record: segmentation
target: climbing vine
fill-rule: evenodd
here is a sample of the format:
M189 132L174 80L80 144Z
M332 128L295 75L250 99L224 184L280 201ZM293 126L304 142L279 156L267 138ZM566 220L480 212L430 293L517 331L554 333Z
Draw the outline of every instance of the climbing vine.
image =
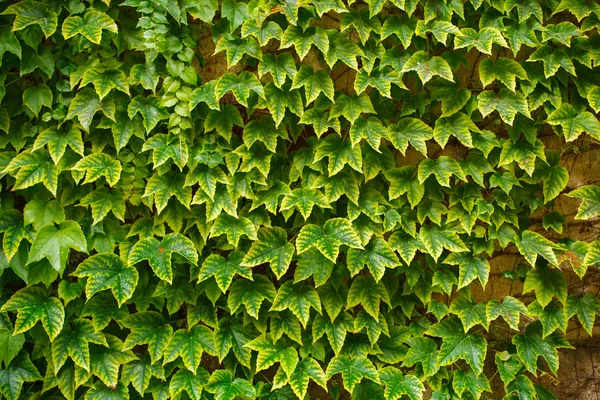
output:
M570 322L591 334L600 305L596 292L569 293L566 275L573 273L582 279L600 264L600 240L582 241L568 237L566 228L576 220L600 220L600 185L571 184L564 157L593 149L600 140L600 5L592 0L297 0L40 0L0 1L0 394L7 399L286 399L290 398L415 399L501 398L514 399L556 399L535 377L558 374L559 350L573 348L564 335ZM512 281L519 290L499 299L486 294L490 279ZM499 253L517 254L517 262L493 277L489 260ZM577 215L564 215L557 202L565 198L577 204ZM493 339L496 329L508 332L504 341Z

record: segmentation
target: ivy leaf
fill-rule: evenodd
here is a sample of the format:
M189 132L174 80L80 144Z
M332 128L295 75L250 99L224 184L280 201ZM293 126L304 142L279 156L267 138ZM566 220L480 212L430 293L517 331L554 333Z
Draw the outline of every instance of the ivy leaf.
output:
M300 117L302 117L304 110L302 99L299 90L284 90L277 88L274 84L270 83L265 88L265 94L267 101L267 106L275 122L275 123L277 129L285 117L286 109Z
M160 364L153 365L151 361L148 352L141 358L123 365L122 370L122 377L121 379L123 384L127 385L131 383L135 390L141 395L143 395L150 384L150 380L154 377L164 380L165 379L164 370Z
M600 122L592 113L585 111L578 114L575 109L571 104L563 104L556 110L549 115L546 122L552 125L560 125L566 141L569 142L576 140L584 131L594 138L600 140Z
M460 359L464 359L477 373L481 373L483 368L483 364L487 351L487 343L484 337L480 334L469 334L464 331L463 326L458 317L452 317L443 320L432 326L426 333L428 335L443 338L442 345L439 351L438 358L438 362L440 366L450 365Z
M537 360L541 355L546 361L551 371L556 375L559 363L558 352L557 348L573 348L564 338L564 336L556 332L550 335L544 339L542 335L542 327L540 321L534 321L528 325L524 334L518 334L513 337L512 342L516 347L517 353L527 370L536 375L537 367Z
M345 118L353 125L362 113L371 114L376 114L369 96L365 93L360 94L362 95L349 97L345 95L341 95L337 97L330 111L330 119L341 116Z
M249 251L245 255L241 264L248 267L253 267L268 262L272 270L279 280L287 271L291 262L295 249L294 245L288 241L286 231L279 227L274 227L270 228L266 227L258 230L258 241L254 241Z
M305 397L309 384L309 379L313 381L323 388L327 388L327 381L326 376L318 362L313 357L306 357L299 362L295 369L289 377L289 383L294 393L301 399Z
M271 117L263 117L259 120L254 120L250 121L244 126L243 137L244 142L248 148L257 141L263 143L268 150L274 153L276 152L277 142L278 136L287 140L287 133L283 126L275 127L275 124Z
M317 315L314 320L312 326L312 332L313 342L315 342L321 338L325 333L331 347L335 354L339 354L344 344L346 337L348 331L352 331L354 326L352 318L348 313L343 312L338 314L330 313L329 312L331 319L324 316Z
M565 276L559 269L546 266L540 264L535 268L530 270L527 274L523 287L523 294L535 290L536 299L542 307L548 305L554 296L564 305L567 303L567 285Z
M383 276L387 268L395 268L400 264L398 259L391 247L382 239L377 238L370 241L368 245L363 249L352 248L348 250L347 257L347 263L351 276L355 276L366 265L376 281L379 281Z
M165 108L159 106L156 98L152 96L145 97L139 94L130 101L127 107L127 112L130 119L132 119L139 113L143 119L143 124L147 134L151 132L157 125L160 121L168 118L169 114Z
M245 71L237 75L229 73L223 75L218 81L215 87L215 95L218 102L227 92L231 91L238 102L247 108L248 105L247 100L250 95L250 91L254 92L262 98L266 100L266 97L263 86L255 75L247 71Z
M262 54L259 43L253 38L249 37L242 39L237 38L231 40L223 36L218 41L215 48L215 54L225 51L226 53L227 66L230 68L240 62L245 55L261 60L262 58Z
M528 311L521 301L511 296L505 296L502 302L495 299L490 299L486 306L486 316L488 321L492 321L501 316L512 329L519 330L518 325L520 318L520 313L527 315Z
M376 369L370 360L364 356L351 357L347 355L337 355L330 360L326 372L326 378L329 379L336 374L341 373L342 375L344 387L351 393L356 385L365 378L369 379L376 383L380 383L380 379Z
M51 157L55 164L57 165L63 156L68 146L77 153L82 156L84 155L84 147L81 132L74 124L68 124L65 130L55 126L51 127L41 132L36 139L33 146L34 151L46 146Z
M155 273L161 279L171 283L173 278L173 272L171 266L171 257L173 253L177 253L191 263L197 266L198 260L198 255L192 241L188 238L178 233L169 233L160 242L156 239L152 237L146 238L139 241L134 245L128 257L128 264L132 265L146 259Z
M589 293L587 293L580 298L575 295L570 295L567 300L566 305L566 309L567 317L570 318L576 314L579 321L586 331L591 337L596 314L600 315L600 300L595 296Z
M128 350L137 345L147 344L152 364L161 358L167 348L169 340L173 332L173 328L169 324L165 324L163 316L156 312L146 311L132 314L120 320L121 324L130 330L130 332L123 345L123 350Z
M399 150L404 156L409 143L417 150L427 157L427 152L426 141L433 137L433 129L419 119L413 118L403 118L395 124L390 125L388 128L388 135L389 139L395 148Z
M78 319L71 322L71 328L66 327L55 339L52 343L52 361L54 365L54 370L56 374L65 363L67 358L71 358L75 364L85 369L86 371L90 371L91 365L88 342L109 346L103 334L94 330L92 322L86 319Z
M466 177L459 163L453 158L446 156L441 156L436 159L427 159L420 161L418 169L418 178L420 183L423 184L428 177L433 174L440 185L450 187L450 178L453 174L457 178L463 181L467 181Z
M102 71L92 69L84 72L80 87L83 87L92 82L97 93L101 101L104 98L114 89L121 91L129 96L129 86L127 82L127 77L124 72L116 69L110 69Z
M526 61L532 62L539 61L543 62L545 79L547 79L555 75L559 68L562 68L575 77L576 73L572 60L562 48L555 49L548 45L544 45L537 48L529 57Z
M327 52L323 52L325 60L329 68L333 69L337 61L341 61L349 67L357 71L358 71L358 66L357 57L365 57L363 50L353 41L347 38L345 34L335 31L329 31L329 47Z
M247 381L239 378L234 379L229 371L225 370L215 370L204 388L210 393L215 394L215 400L233 400L239 396L242 397L254 398L256 394L255 388Z
M295 284L291 281L286 281L279 289L271 307L269 311L280 311L288 309L297 317L305 328L309 320L311 307L315 309L319 314L322 314L321 302L317 293L312 286L304 284Z
M288 77L293 80L298 72L293 57L290 53L283 53L277 54L269 53L263 55L263 59L258 66L258 74L260 78L268 72L272 75L274 84L279 88L282 88ZM307 102L308 105L311 102Z
M118 29L115 23L107 14L91 9L85 13L84 17L74 16L70 16L65 19L62 26L62 34L65 39L68 39L77 35L80 34L93 43L100 44L102 37L102 31L107 30L114 33L118 33Z
M535 31L540 31L543 29L541 24L534 19L527 19L516 24L505 27L505 35L510 45L510 47L515 55L519 52L523 44L533 48L537 47L541 45Z
M333 82L329 75L323 70L315 70L310 66L302 66L295 76L293 78L291 89L296 89L303 87L305 91L306 99L306 104L307 106L315 100L322 93L332 101L334 101L334 87Z
M448 311L458 316L462 323L465 331L467 331L476 325L480 324L487 330L489 327L489 323L486 317L486 309L484 305L473 300L470 296L460 295L453 301Z
M578 209L577 215L574 217L577 219L589 219L600 215L600 187L593 185L584 185L566 194L566 196L579 199L583 199Z
M74 276L81 277L87 277L86 290L86 294L89 300L96 292L110 289L117 300L119 306L123 305L133 294L139 279L139 275L136 269L123 263L117 255L110 253L101 253L91 256L82 262L73 273Z
M382 138L386 138L388 131L377 117L369 117L367 118L360 118L354 123L350 129L350 136L353 148L360 143L361 139L365 139L372 149L379 153L380 142Z
M58 16L56 12L50 11L48 9L43 3L30 0L25 0L9 6L2 13L2 15L16 15L13 26L13 31L19 31L31 25L39 25L43 33L46 38L50 37L56 30L58 25Z
M308 219L312 212L313 207L317 206L321 208L331 208L325 197L320 191L316 189L299 188L292 190L291 194L286 195L283 199L280 207L280 211L288 210L295 207L301 214L305 220Z
M63 326L65 314L63 305L57 298L48 296L44 289L36 286L29 286L18 291L0 308L0 312L13 311L17 311L17 317L14 328L13 335L25 332L32 328L40 319L44 328L52 341L60 332Z
M537 256L540 255L553 265L558 267L558 261L553 250L557 248L557 245L535 232L527 230L522 233L521 238L515 236L515 243L519 251L534 268L536 265Z
M297 352L295 348L286 346L278 342L274 343L268 338L264 336L260 336L245 344L245 347L258 352L256 363L256 372L264 370L279 362L282 369L283 369L287 376L290 376L296 368L299 360Z
M229 243L235 247L237 247L240 239L242 235L246 235L251 240L257 240L257 233L256 228L252 221L245 217L236 218L228 214L221 213L215 220L210 231L211 237L215 237L220 235L225 234Z
M108 97L101 100L94 90L90 88L85 88L78 91L75 97L70 103L66 119L71 119L77 117L84 130L89 131L92 120L95 114L100 110L107 117L115 122L115 104L112 98Z
M439 76L449 81L454 82L452 70L446 60L441 57L437 56L430 58L428 54L424 51L417 51L407 60L400 72L416 71L423 85L435 76Z
M392 15L385 19L381 29L381 38L382 40L394 34L399 38L404 48L408 48L410 45L413 37L417 31L418 21L416 18L404 13L400 15Z
M191 187L185 185L185 179L183 175L174 173L172 171L162 175L155 174L147 181L145 191L142 197L153 196L155 205L159 214L163 211L168 204L171 197L175 196L179 202L187 208L192 200L192 191Z
M114 186L119 182L122 169L121 163L117 160L105 153L95 153L87 156L80 160L71 168L72 170L85 172L85 177L84 184L96 181L99 177L104 176L110 186Z
M381 381L385 386L385 390L384 395L386 400L395 400L403 398L405 394L412 400L418 400L422 399L425 388L419 379L413 375L403 375L399 368L391 367L386 367L378 371Z
M445 85L439 84L441 85L436 85L431 94L431 98L436 100L441 101L442 117L450 117L462 109L472 97L470 89L462 88L457 84L451 84Z
M124 221L125 207L125 201L123 193L117 190L109 191L107 188L103 187L92 192L82 199L81 199L80 204L86 206L91 204L92 212L92 217L94 221L94 225L103 220L110 211L112 211L113 215L122 221Z
M17 254L21 241L27 237L28 235L25 229L26 223L24 223L23 217L18 210L8 210L0 212L0 232L3 232L3 247L4 253L8 261L9 261ZM28 212L27 208L24 212Z
M339 245L345 245L354 248L362 248L361 240L352 227L351 223L347 219L339 218L334 218L326 221L322 228L313 224L308 224L303 226L296 240L296 248L299 255L314 246L327 258L335 263L339 252Z
M339 173L347 165L358 172L362 171L362 166L363 162L361 148L358 146L353 146L351 142L348 138L344 139L338 135L331 135L327 136L319 142L318 146L314 154L314 160L315 162L319 161L325 157L328 157L328 172L330 177Z
M411 367L418 362L421 363L424 375L427 377L434 375L440 368L437 362L438 353L437 346L434 340L426 337L416 337L409 340L410 347L402 362L402 367Z
M191 112L200 102L205 103L210 109L215 110L219 110L220 108L218 100L216 93L216 86L219 80L213 80L206 83L206 84L195 89L190 96L190 103L189 107ZM234 74L235 78L233 79L238 79ZM222 78L226 75L225 73Z
M470 392L475 398L481 398L482 392L492 392L488 378L483 374L476 375L471 369L467 372L460 370L453 371L453 388L459 397L466 391Z
M467 147L473 147L473 143L471 133L471 131L481 133L478 127L474 124L472 120L463 113L459 112L449 117L436 119L435 128L433 132L433 136L437 143L443 148L445 147L450 136L455 136L461 143Z
M228 259L225 258L217 254L211 254L203 263L198 276L198 281L201 282L211 277L214 277L222 292L225 293L228 289L235 275L239 275L251 280L252 280L251 270L243 265L244 254L240 252L236 251L229 254Z
M508 47L508 44L498 29L490 27L485 27L478 32L471 28L465 28L461 29L460 34L455 35L454 46L455 49L466 48L470 49L474 47L481 52L490 55L492 54L492 46L494 43L503 47Z
M25 335L22 333L14 334L12 324L8 324L4 317L0 323L0 338L2 345L0 348L0 362L4 363L5 366L10 364L13 359L18 355L25 342Z
M236 107L230 104L225 104L221 110L210 110L204 122L205 133L214 130L229 142L231 139L233 127L235 125L242 127L244 124L242 117Z
M563 44L568 47L570 47L572 38L580 35L578 27L570 22L566 21L558 24L550 24L546 25L542 31L542 42L545 42L549 40L556 44Z
M517 76L521 80L528 80L527 73L519 63L512 59L502 57L493 62L491 58L486 58L479 63L479 75L484 88L497 79L513 92L515 92L516 86L516 80Z
M349 291L346 306L347 310L359 304L361 304L367 313L378 320L380 308L380 301L383 301L389 305L390 300L387 290L381 281L377 282L370 276L366 278L362 276L358 276L353 281Z
M197 325L189 330L183 329L179 329L172 335L164 352L164 355L163 366L179 357L182 359L186 368L193 373L197 370L201 360L203 351L211 354L215 353L212 330L205 326Z
M51 90L46 84L42 84L36 87L30 87L26 89L23 93L23 104L29 108L34 114L37 117L39 113L43 106L50 108L52 108L53 95Z
M323 255L322 253L315 248L312 248L300 255L294 273L294 284L306 280L312 276L315 283L315 287L318 287L327 282L334 268L334 263Z
M34 382L43 379L38 370L30 360L29 356L25 350L23 350L7 365L6 369L0 370L0 393L8 400L16 400L20 398L22 387L24 382Z
M498 111L500 116L503 121L512 126L515 117L517 113L520 113L528 118L531 118L527 99L520 93L512 93L509 89L503 88L497 93L489 90L481 92L478 97L478 108L484 118L485 117L494 111Z
M21 60L22 54L22 48L19 41L9 27L2 27L0 30L0 58L3 57L5 52L9 52L15 55ZM1 86L0 93L4 93L4 81ZM4 96L4 95L0 96L0 101Z
M53 268L57 271L61 271L65 268L70 250L71 249L87 254L87 243L79 224L73 221L64 221L59 224L58 230L54 225L47 225L40 229L33 242L29 253L28 264L47 258Z
M209 373L201 367L196 371L190 372L189 370L183 369L179 369L172 377L169 384L169 393L170 397L175 397L184 391L185 391L192 400L201 400L202 396L203 387L207 384L210 377Z
M390 200L393 200L405 194L406 194L412 209L419 204L423 197L425 192L423 185L419 181L415 173L415 168L412 166L405 166L405 167L389 169L384 174L386 178L390 181L389 194Z
M595 3L588 3L582 0L562 0L554 10L553 15L564 11L568 11L576 17L579 22L585 17L589 15L593 12L597 15L600 14L600 6Z
M248 314L254 318L258 318L258 313L262 304L265 299L272 303L277 295L275 287L271 281L265 276L255 273L252 277L252 281L240 279L241 280L235 280L231 286L227 302L228 306L232 313L236 312L243 303Z
M490 270L489 262L485 258L474 256L466 252L452 252L444 261L445 264L454 265L458 265L459 267L458 289L465 287L478 278L484 289L488 281Z

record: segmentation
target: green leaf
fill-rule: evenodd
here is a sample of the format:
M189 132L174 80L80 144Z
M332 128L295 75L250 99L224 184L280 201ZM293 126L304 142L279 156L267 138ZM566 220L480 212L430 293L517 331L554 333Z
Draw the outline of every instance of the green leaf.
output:
M127 387L121 382L116 383L114 387L108 386L101 382L97 382L94 386L89 389L86 393L84 400L129 400L129 395Z
M168 118L169 114L165 108L159 106L158 101L155 97L151 96L145 97L139 94L130 101L127 107L127 112L130 119L132 119L139 113L143 119L143 125L147 133L150 133L157 125L160 121Z
M315 342L321 338L325 333L331 347L335 354L339 354L342 349L348 332L353 330L354 326L352 318L348 313L343 312L338 314L329 313L331 318L319 315L315 316L312 326L312 334L313 342Z
M164 356L163 365L175 360L177 357L181 357L186 368L193 373L197 370L202 358L203 351L211 354L215 354L215 349L213 339L213 332L207 326L197 325L189 330L183 329L178 330L170 337L168 345L164 351Z
M203 263L198 276L198 281L201 282L211 277L214 277L222 292L225 293L228 289L235 275L239 275L251 280L252 280L251 270L243 265L244 254L236 251L229 254L228 259L227 259L217 254L211 254Z
M262 59L262 53L259 44L254 38L234 39L230 40L225 37L221 37L216 45L215 54L225 51L226 53L227 66L230 68L240 62L245 55L258 59ZM243 2L238 4L244 4Z
M41 320L43 326L52 341L62 329L65 315L62 303L56 297L49 297L42 288L34 286L29 286L18 291L1 307L0 312L13 311L17 311L17 318L15 323L13 335L25 332L32 328L37 322Z
M473 123L471 119L461 112L453 114L451 117L441 118L436 121L435 128L433 132L433 136L437 143L443 148L445 147L450 136L455 136L461 143L467 147L473 147L471 131L481 133L478 127Z
M359 304L361 304L365 311L374 318L378 318L380 309L380 301L390 304L389 296L386 288L381 281L377 282L370 276L366 278L362 276L358 276L353 281L349 291L346 306L347 310Z
M417 51L407 60L400 72L416 71L423 85L435 76L439 76L449 81L454 82L452 70L446 60L438 56L431 57L424 51Z
M125 210L125 199L123 193L118 190L109 191L107 187L103 187L90 193L80 201L80 204L85 206L90 205L92 209L92 217L95 225L103 220L111 210L115 217L124 222Z
M243 137L244 142L249 149L255 142L259 141L264 144L267 149L275 154L276 150L278 136L287 140L287 133L284 127L280 125L277 129L272 118L267 117L263 117L259 120L254 120L250 121L244 126ZM228 118L232 118L230 114Z
M294 75L291 89L296 89L303 87L305 91L306 101L307 106L315 100L322 93L332 101L334 101L334 85L332 80L324 70L319 70L315 71L312 66L302 66L298 72Z
M96 181L99 177L104 176L110 186L115 186L120 180L122 168L121 163L117 160L105 153L95 153L87 156L80 160L71 168L72 170L85 172L85 177L84 184Z
M136 269L123 263L117 255L110 253L100 253L87 258L83 263L79 264L73 275L79 277L87 277L86 290L87 297L90 298L97 292L110 289L117 300L119 306L123 305L133 294L138 282L139 275Z
M518 334L513 337L512 342L516 347L517 353L527 370L536 375L538 358L541 356L545 359L551 371L556 375L559 363L558 352L557 348L573 348L564 338L564 336L556 332L552 334L544 339L542 335L542 327L540 322L536 321L528 325L524 334Z
M169 384L169 396L174 397L184 391L188 394L189 398L193 400L201 400L203 388L208 382L210 377L209 373L201 367L196 371L190 372L189 370L183 369L179 369L172 377Z
M486 356L487 350L487 342L481 334L469 334L464 331L462 324L458 317L453 317L443 320L432 326L426 333L431 336L440 337L443 339L442 344L438 356L438 362L440 366L446 366L451 364L460 359L464 359L477 373L481 373L483 368L483 362Z
M0 212L0 232L3 232L3 246L4 254L9 262L17 253L22 240L28 237L28 235L25 229L25 225L21 213L16 210L8 210Z
M123 345L123 350L128 350L138 345L147 344L149 353L153 364L160 359L167 348L174 329L169 324L165 324L163 316L157 312L145 311L129 315L120 321L121 324L130 330L130 332Z
M406 194L412 209L419 204L424 196L425 190L423 186L419 181L415 172L415 168L412 166L405 166L405 167L389 169L384 174L386 178L390 181L389 194L390 200L396 199L404 194Z
M566 21L558 24L547 24L544 28L542 32L542 42L545 42L549 40L556 44L563 44L568 47L570 47L572 38L580 35L578 27L571 22Z
M434 226L431 228L424 226L419 230L419 239L429 254L437 261L441 255L444 248L452 252L466 252L468 249L454 230L450 230Z
M528 80L527 73L519 63L511 59L502 57L493 62L491 58L486 58L479 63L479 75L484 88L497 79L513 92L515 92L516 86L516 80L517 76L521 80Z
M453 252L445 259L443 263L451 265L459 265L458 289L465 287L478 278L484 289L488 281L490 270L490 266L488 260L482 257L474 256L467 252ZM452 251L457 251L455 250L448 249Z
M597 113L600 112L600 86L597 86L588 91L587 98L587 99L591 108Z
M10 364L13 359L18 355L25 342L25 335L22 333L14 334L12 324L6 323L4 317L0 323L0 339L2 344L0 347L0 362L4 363L5 366Z
M577 219L589 219L600 215L600 187L593 185L584 185L566 194L566 196L574 198L583 199L578 209L577 215L574 217Z
M515 117L517 112L531 119L527 99L520 93L512 93L509 89L503 88L497 93L489 90L481 92L478 97L478 108L484 118L485 117L494 111L498 111L500 116L503 121L512 126Z
M61 271L65 268L70 249L74 249L80 252L87 253L87 243L79 224L73 221L64 221L60 223L58 230L54 225L47 225L40 229L33 242L29 253L28 264L47 258L53 268L57 271Z
M2 58L5 53L9 52L15 55L21 60L22 54L22 48L17 38L11 30L10 27L2 27L0 30L0 58ZM4 93L4 81L0 90L0 93ZM4 95L0 96L1 101Z
M568 56L564 49L560 48L555 49L548 45L544 45L539 47L531 54L527 60L528 62L543 61L544 73L546 79L555 75L559 68L562 68L573 76L577 76L575 70L571 57Z
M236 107L230 104L228 104L223 106L221 110L210 110L204 122L205 133L214 130L229 142L231 139L234 124L241 127L245 125L240 114Z
M593 242L588 246L588 249L583 262L583 266L592 266L590 265L600 264L600 241L597 240Z
M319 251L315 248L312 248L300 255L294 273L294 284L306 280L312 276L316 287L320 286L327 282L334 268L334 263L327 258Z
M386 400L394 400L401 399L405 395L412 400L418 400L422 399L425 388L419 379L413 375L404 375L398 368L392 367L386 367L378 371L381 381L385 386L384 396Z
M433 174L440 185L450 187L450 177L454 175L457 178L466 182L467 180L465 175L459 163L453 158L446 156L441 156L436 159L427 159L420 161L418 169L418 178L420 183L423 184L428 177Z
M245 217L236 218L228 214L221 213L214 222L210 231L211 237L215 237L220 235L225 234L229 243L235 247L237 247L240 239L242 235L246 235L249 240L257 240L257 233L256 228L252 221Z
M221 6L221 12L222 16L228 19L230 26L232 32L244 22L249 17L247 4L243 2L238 2L234 0L224 0Z
M562 132L567 142L574 141L583 133L587 133L594 138L600 140L600 121L592 113L585 111L578 114L573 106L569 104L563 104L556 110L549 115L546 122L551 125L560 125L562 128Z
M567 300L566 305L566 309L567 317L570 318L576 314L579 321L586 331L591 337L596 314L600 315L600 301L596 296L586 292L581 298L575 295L570 295Z
M350 167L358 172L362 172L362 166L363 162L361 148L358 146L353 146L351 142L348 138L345 139L337 135L333 134L327 136L319 142L318 146L314 154L314 160L315 162L319 161L325 157L328 157L328 170L329 176L334 176L344 169L345 165L349 165Z
M380 142L382 138L386 138L388 131L377 117L369 117L367 118L359 118L352 126L350 130L350 136L353 148L360 143L361 139L365 139L375 152L379 152Z
M535 268L530 270L527 274L523 287L523 293L535 291L537 301L544 307L549 304L554 296L564 305L567 303L567 284L565 276L560 269L547 267L540 264Z
M289 53L283 53L277 54L269 53L263 55L263 59L258 66L258 75L262 78L267 72L271 74L274 83L278 88L282 88L288 77L293 80L297 73L296 65L294 61L293 56ZM316 83L314 79L312 83Z
M258 230L258 241L254 241L249 251L245 255L241 264L248 267L253 267L269 262L271 269L279 280L287 271L291 262L295 249L294 245L288 241L287 234L284 229L277 227L269 228L265 227Z
M461 295L459 297L455 298L448 311L458 316L461 321L465 331L469 331L474 326L479 324L488 330L489 324L486 315L486 308L484 304L478 303L469 296Z
M495 299L490 299L486 306L486 317L488 321L492 321L501 316L512 329L519 330L518 325L520 318L520 314L528 315L528 311L521 301L511 296L505 296L501 302Z
M374 114L375 112L369 96L365 93L360 94L362 95L349 97L345 95L341 95L336 98L330 112L330 119L341 116L345 118L353 125L356 121L363 113L368 114Z
M2 15L16 15L13 26L13 31L18 31L32 25L39 25L43 33L46 38L50 37L56 30L58 25L58 16L56 12L50 11L48 9L43 3L30 0L25 0L11 5L2 12Z
M313 224L308 224L303 226L296 240L296 248L299 255L314 246L326 257L333 262L335 262L339 253L339 245L345 245L354 248L362 248L361 241L348 220L341 218L334 218L326 221L322 228Z
M65 40L80 34L93 43L100 44L102 37L102 31L107 30L114 33L118 32L117 25L107 14L93 10L91 10L86 12L83 18L78 16L70 16L65 19L62 26L62 34Z
M376 281L379 281L383 276L387 268L395 268L400 265L399 260L390 246L382 239L377 238L370 241L368 245L363 249L352 248L348 250L347 257L347 264L352 276L358 274L363 268L366 265Z
M436 100L441 101L442 117L450 117L462 109L472 97L470 89L462 88L457 84L450 84L444 85L440 84L435 87L431 94L431 98Z
M91 81L94 85L96 92L101 100L107 96L113 89L116 89L128 95L129 95L129 86L127 82L127 77L124 72L115 69L111 69L103 71L94 69L91 69L86 71L83 75L80 87L83 87L89 84Z
M290 194L286 195L281 202L280 211L288 210L294 208L298 210L305 219L308 219L312 212L313 207L317 206L321 208L331 208L325 197L320 191L316 189L299 188L293 190Z
M286 346L278 342L274 343L268 338L264 336L260 336L255 339L245 344L245 347L258 352L256 363L256 370L257 372L268 368L278 362L286 374L290 376L296 368L299 360L297 352L295 348Z
M35 115L37 117L39 113L43 106L50 108L52 107L53 97L52 92L50 88L44 84L42 84L36 87L30 87L26 89L23 93L23 104L29 108Z
M492 390L488 378L483 374L478 375L473 372L473 369L466 372L459 370L453 371L453 388L459 397L466 391L470 392L475 398L481 398L482 393L486 391L492 393Z
M491 27L485 27L478 32L471 28L465 28L461 29L460 34L456 35L454 43L454 49L466 48L469 49L474 48L483 53L491 55L492 53L492 45L496 44L503 47L509 47L506 41L499 30Z
M146 259L159 278L172 284L173 272L171 265L172 253L178 254L195 266L198 262L198 255L192 241L183 235L178 233L169 233L160 242L156 239L152 237L143 239L137 242L133 247L128 257L128 264L132 265Z
M576 17L579 22L585 17L589 15L593 12L597 15L600 14L600 5L593 2L589 3L581 0L562 0L554 10L553 15L564 11L568 11Z
M16 400L20 398L21 393L24 382L34 382L42 379L42 377L37 369L30 360L29 356L25 350L22 350L8 365L6 369L0 370L0 393L8 400Z
M264 275L254 274L251 281L242 279L236 280L232 283L227 300L228 306L232 313L236 312L242 304L245 306L246 310L250 316L257 318L260 307L265 299L272 303L277 295L275 287L271 281Z
M91 367L91 372L101 380L106 385L112 387L116 387L118 383L118 379L120 366L137 359L132 352L124 350L123 342L114 336L106 334L104 335L109 346L90 345Z
M170 171L163 175L154 174L147 182L144 193L141 197L153 196L155 206L159 215L163 211L168 204L171 197L175 196L178 201L188 209L192 198L192 191L191 187L185 185L185 179L183 175Z
M154 377L164 380L165 379L163 367L159 364L153 365L151 361L148 352L141 358L123 365L122 370L122 375L121 379L124 385L131 383L135 390L142 396L149 387L151 378Z
M359 332L363 329L366 329L369 340L372 345L376 344L382 332L387 336L389 336L389 332L386 320L380 312L379 319L374 318L363 310L361 310L357 315L354 321L354 332Z
M71 358L76 365L85 369L86 371L90 371L91 365L89 347L88 342L109 346L103 334L94 330L93 325L88 319L78 319L71 322L71 328L65 327L52 343L52 361L54 365L54 370L56 374L65 363L67 358Z
M326 374L326 378L330 380L333 375L340 373L342 374L344 388L350 392L352 392L355 386L365 378L369 379L374 382L380 383L380 379L376 369L369 359L364 356L351 357L346 355L337 355L331 359L327 367Z
M315 309L320 315L322 313L321 302L317 293L313 287L305 284L295 284L291 281L287 281L278 289L277 294L269 311L280 311L288 309L297 317L305 328L309 320L311 307Z
M215 400L233 400L239 396L243 397L252 398L256 396L255 388L246 380L238 378L234 379L230 372L226 370L215 370L211 376L208 382L204 387L207 392L215 394Z
M43 147L46 146L51 157L55 164L57 165L65 153L67 146L80 155L84 157L84 144L82 138L81 132L74 124L68 124L65 130L55 126L51 127L41 132L36 139L33 146L34 151Z
M426 337L416 337L409 340L410 347L402 362L402 367L411 367L417 363L421 363L424 375L427 377L434 375L440 368L437 362L438 352L437 345L434 340Z
M527 230L522 233L521 238L515 236L515 243L519 251L532 266L536 267L537 255L541 256L553 265L558 267L558 261L553 250L557 248L557 245L535 232Z
M301 399L305 397L309 384L309 380L313 380L318 385L325 389L327 388L327 381L326 376L318 362L313 357L306 357L299 362L295 369L289 377L289 383L294 393Z
M66 119L72 119L76 116L83 129L88 132L94 116L98 111L102 111L105 116L114 121L115 121L115 104L113 99L108 97L101 100L96 92L90 88L85 88L78 91L75 97L70 103ZM130 114L130 118L134 117Z

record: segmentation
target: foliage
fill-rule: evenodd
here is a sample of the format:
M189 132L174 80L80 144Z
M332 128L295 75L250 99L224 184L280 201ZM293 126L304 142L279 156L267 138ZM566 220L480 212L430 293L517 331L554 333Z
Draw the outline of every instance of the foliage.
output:
M569 292L567 274L580 278L600 266L600 241L573 241L569 223L600 218L600 186L570 181L560 146L597 146L600 139L600 21L600 7L595 1L313 0L0 0L0 395L7 399L246 399L317 398L422 399L427 388L435 399L479 398L503 385L508 398L555 398L550 389L531 382L536 375L558 373L560 349L572 348L563 333L573 324L592 334L600 302L595 292ZM508 297L489 299L489 280L500 278L516 289ZM517 260L498 278L498 266L488 261L500 252ZM560 200L578 206L576 215L563 215Z

